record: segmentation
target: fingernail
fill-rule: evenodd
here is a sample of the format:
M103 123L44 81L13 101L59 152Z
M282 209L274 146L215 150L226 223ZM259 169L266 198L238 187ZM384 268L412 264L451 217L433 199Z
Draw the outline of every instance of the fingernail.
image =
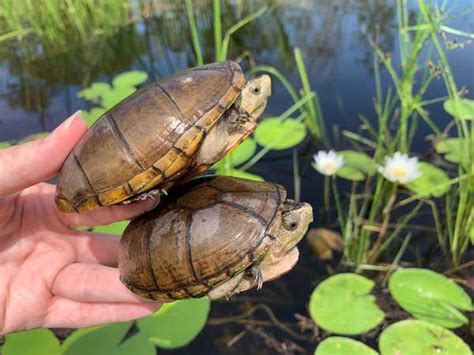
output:
M54 136L54 133L58 132L62 130L67 130L72 124L78 116L80 116L82 111L80 110L77 111L64 121L57 127L53 130L52 134L51 134L45 139L47 140Z

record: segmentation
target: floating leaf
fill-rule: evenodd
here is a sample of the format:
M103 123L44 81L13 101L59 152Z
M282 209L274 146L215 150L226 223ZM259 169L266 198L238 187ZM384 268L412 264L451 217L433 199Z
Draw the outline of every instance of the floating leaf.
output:
M455 99L449 99L444 102L444 108L446 112L450 114L450 115L459 119L463 119L465 120L470 119L474 119L474 100L464 98L457 100L457 104Z
M0 142L0 149L4 149L9 147L12 145L7 141L3 141L5 142Z
M156 355L156 349L155 345L150 342L146 336L141 332L139 332L134 335L128 339L123 342L120 346L114 349L113 355L131 355L129 354L138 355Z
M113 234L118 235L122 235L125 229L129 223L129 221L120 221L118 222L117 222L102 226L95 226L93 229L94 232L101 233Z
M114 355L117 348L132 325L132 322L122 322L81 329L74 331L64 342L62 348L62 355L81 355L85 354L92 355Z
M117 104L121 101L135 92L137 90L133 87L124 86L122 87L115 87L112 89L106 92L102 97L101 102L102 106L108 110Z
M137 326L149 339L153 343L163 348L170 349L181 347L187 344L195 338L203 328L207 321L210 309L210 300L206 297L201 298L177 301L165 304L161 306L160 310L153 315L137 320Z
M103 115L106 111L104 108L100 107L95 107L97 108L93 108L89 111L82 111L82 115L83 119L87 122L88 127L91 127L99 117Z
M250 180L259 181L263 181L265 180L261 177L257 175L240 170L230 168L232 169L221 169L216 171L217 175L236 177Z
M409 189L418 194L424 197L432 196L439 197L443 196L450 188L450 180L447 174L441 169L433 165L426 162L420 162L419 165L421 176L409 183L404 185Z
M236 148L226 157L214 165L214 169L218 170L225 168L224 164L226 162L230 163L231 167L237 166L245 162L251 158L255 153L257 148L257 144L253 138L247 138Z
M315 322L322 328L331 332L350 335L363 333L375 327L383 321L384 317L384 313L375 303L375 297L369 294L374 286L374 282L364 277L354 274L347 273L333 276L320 283L312 293L309 306L311 315Z
M379 347L382 355L411 354L455 355L472 355L468 345L460 338L452 332L442 327L419 320L404 320L391 325L384 330L379 339Z
M294 119L287 119L282 121L278 118L268 118L259 123L255 132L254 136L258 144L274 150L284 150L295 146L302 142L306 135L306 126L302 123Z
M60 354L61 351L60 342L55 336L53 332L47 329L36 329L32 330L9 334L5 338L5 343L2 349L2 355L29 355L46 354L51 355Z
M365 174L371 175L376 172L376 163L371 157L364 153L356 151L350 150L343 150L338 152L338 154L342 155L344 159L344 166L347 166L362 172Z
M456 163L460 163L463 161L464 153L464 147L468 147L466 146L461 138L447 138L437 143L435 147L437 152L440 154L445 154L444 158L448 161Z
M349 338L343 337L334 336L327 338L320 342L314 353L316 355L346 355L348 354L353 355L378 355L377 351L376 351L359 341Z
M348 166L342 166L336 173L337 176L348 180L355 181L361 181L365 179L365 176L363 172L352 167Z
M471 299L462 288L451 280L442 275L427 269L410 268L396 271L389 279L389 289L392 295L401 307L415 317L448 328L455 328L468 323L468 319L457 309L468 311L474 310Z
M78 96L85 99L92 100L96 102L98 102L102 96L111 90L111 86L107 83L99 82L94 82L96 83L92 83L90 87L84 89L78 93Z
M115 87L122 87L126 86L130 87L134 87L144 82L148 79L148 75L146 72L142 71L128 71L118 75L113 79L112 84Z

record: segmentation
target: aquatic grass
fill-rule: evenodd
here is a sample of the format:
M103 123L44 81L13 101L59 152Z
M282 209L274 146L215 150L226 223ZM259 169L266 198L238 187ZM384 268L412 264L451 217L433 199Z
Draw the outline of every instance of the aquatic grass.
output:
M188 19L189 24L190 26L192 37L193 46L196 57L196 60L198 65L202 65L204 64L203 59L202 52L199 40L199 36L195 20L192 0L186 0L186 8Z

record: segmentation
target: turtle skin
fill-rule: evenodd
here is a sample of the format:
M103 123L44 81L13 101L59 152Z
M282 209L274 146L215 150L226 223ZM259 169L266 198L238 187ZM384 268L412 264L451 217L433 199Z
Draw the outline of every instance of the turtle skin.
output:
M200 178L184 185L176 192L169 196L155 209L133 220L126 229L121 240L119 260L120 279L133 292L146 298L159 301L166 301L189 298L202 297L226 281L256 265L265 257L275 239L271 234L272 227L286 197L286 191L282 186L275 184L221 176L212 178Z
M207 134L238 97L246 83L242 70L236 62L225 61L192 68L147 86L133 94L102 115L82 138L67 158L59 174L55 201L60 211L69 213L86 211L101 206L109 206L137 196L157 186L168 185L193 169L193 157Z

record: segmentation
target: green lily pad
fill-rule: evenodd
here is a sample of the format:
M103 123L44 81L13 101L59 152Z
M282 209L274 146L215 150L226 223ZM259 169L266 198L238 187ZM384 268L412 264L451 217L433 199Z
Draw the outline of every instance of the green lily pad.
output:
M338 154L342 155L344 159L344 165L351 167L360 171L368 175L373 175L376 171L376 166L377 168L375 161L371 157L364 153L356 151L350 150L343 150L338 152Z
M336 176L343 178L347 180L356 181L361 181L365 179L365 177L364 173L359 170L352 167L347 166L343 166L336 172Z
M93 229L94 232L101 233L113 234L118 235L122 235L125 229L129 223L129 221L118 221L120 222L115 222L107 225L99 226L95 226Z
M62 351L62 355L81 355L85 354L92 355L114 355L117 348L132 325L132 322L122 322L81 329L77 330L68 337L64 342L61 349Z
M88 127L91 127L99 117L103 115L106 111L107 110L101 107L96 107L94 108L93 108L89 111L82 111L82 116L83 118L86 122Z
M2 142L0 142L0 149L4 149L9 147L11 146L10 142L6 141Z
M444 158L448 161L455 163L462 163L465 165L463 161L465 156L464 153L464 147L466 147L461 138L447 138L437 143L435 147L436 151L440 154L444 154Z
M471 299L467 293L458 285L454 282L446 277L433 271L426 269L411 268L396 271L389 279L389 288L390 292L399 305L406 311L416 318L420 319L448 328L455 328L468 323L468 319L458 310L470 311L474 310Z
M245 162L251 158L255 153L257 148L257 144L253 138L247 138L235 149L226 157L214 165L214 169L218 170L225 168L225 162L228 162L230 165L230 167L235 167Z
M449 182L450 182L449 176L441 169L433 165L426 162L419 162L419 168L421 175L416 179L410 182L405 185L407 188L423 197L427 197L431 196L440 197L442 196L449 190L450 186Z
M101 82L94 82L96 83L92 83L90 87L84 89L78 93L78 96L85 99L92 100L96 102L98 102L101 97L113 88L107 83Z
M404 320L391 325L384 330L379 339L379 347L382 355L397 355L401 354L406 355L473 355L468 345L459 337L451 331L439 326L418 320Z
M320 342L314 353L316 355L348 355L346 354L355 355L376 355L379 353L361 342L353 339L344 337L333 336L328 338L327 338Z
M375 303L375 297L369 293L374 286L374 282L362 276L354 274L347 273L333 276L320 283L312 293L309 306L311 316L316 323L322 328L328 331L335 333L351 335L363 333L372 329L381 323L384 318L384 313Z
M257 175L240 170L231 168L232 169L220 169L216 171L217 175L236 177L250 180L259 181L265 181L263 178Z
M282 150L291 148L297 145L303 141L306 135L306 126L302 123L294 119L290 118L282 121L278 118L268 118L259 123L255 132L254 136L259 145L275 150Z
M141 332L139 332L134 335L123 342L119 347L115 348L113 355L131 355L129 354L138 355L156 355L156 349L155 345L150 342L146 336Z
M113 79L112 84L115 87L125 87L123 86L133 87L143 83L144 82L148 79L148 75L146 72L142 71L128 71L118 75Z
M137 320L137 326L148 338L150 342L160 347L168 349L178 348L184 346L193 340L203 328L207 321L210 309L210 300L206 297L201 298L177 301L165 304L153 315Z
M111 108L127 97L134 93L137 90L133 87L125 86L118 86L120 87L115 87L112 89L103 94L101 101L103 107L107 109Z
M456 106L456 99L449 99L444 102L444 108L447 113L454 117L465 120L471 119L470 120L474 119L474 100L465 98L463 99L459 99Z
M53 332L47 329L36 329L32 330L9 334L5 338L5 343L2 349L2 355L33 355L42 354L55 355L61 353L61 348L59 340L55 336Z

